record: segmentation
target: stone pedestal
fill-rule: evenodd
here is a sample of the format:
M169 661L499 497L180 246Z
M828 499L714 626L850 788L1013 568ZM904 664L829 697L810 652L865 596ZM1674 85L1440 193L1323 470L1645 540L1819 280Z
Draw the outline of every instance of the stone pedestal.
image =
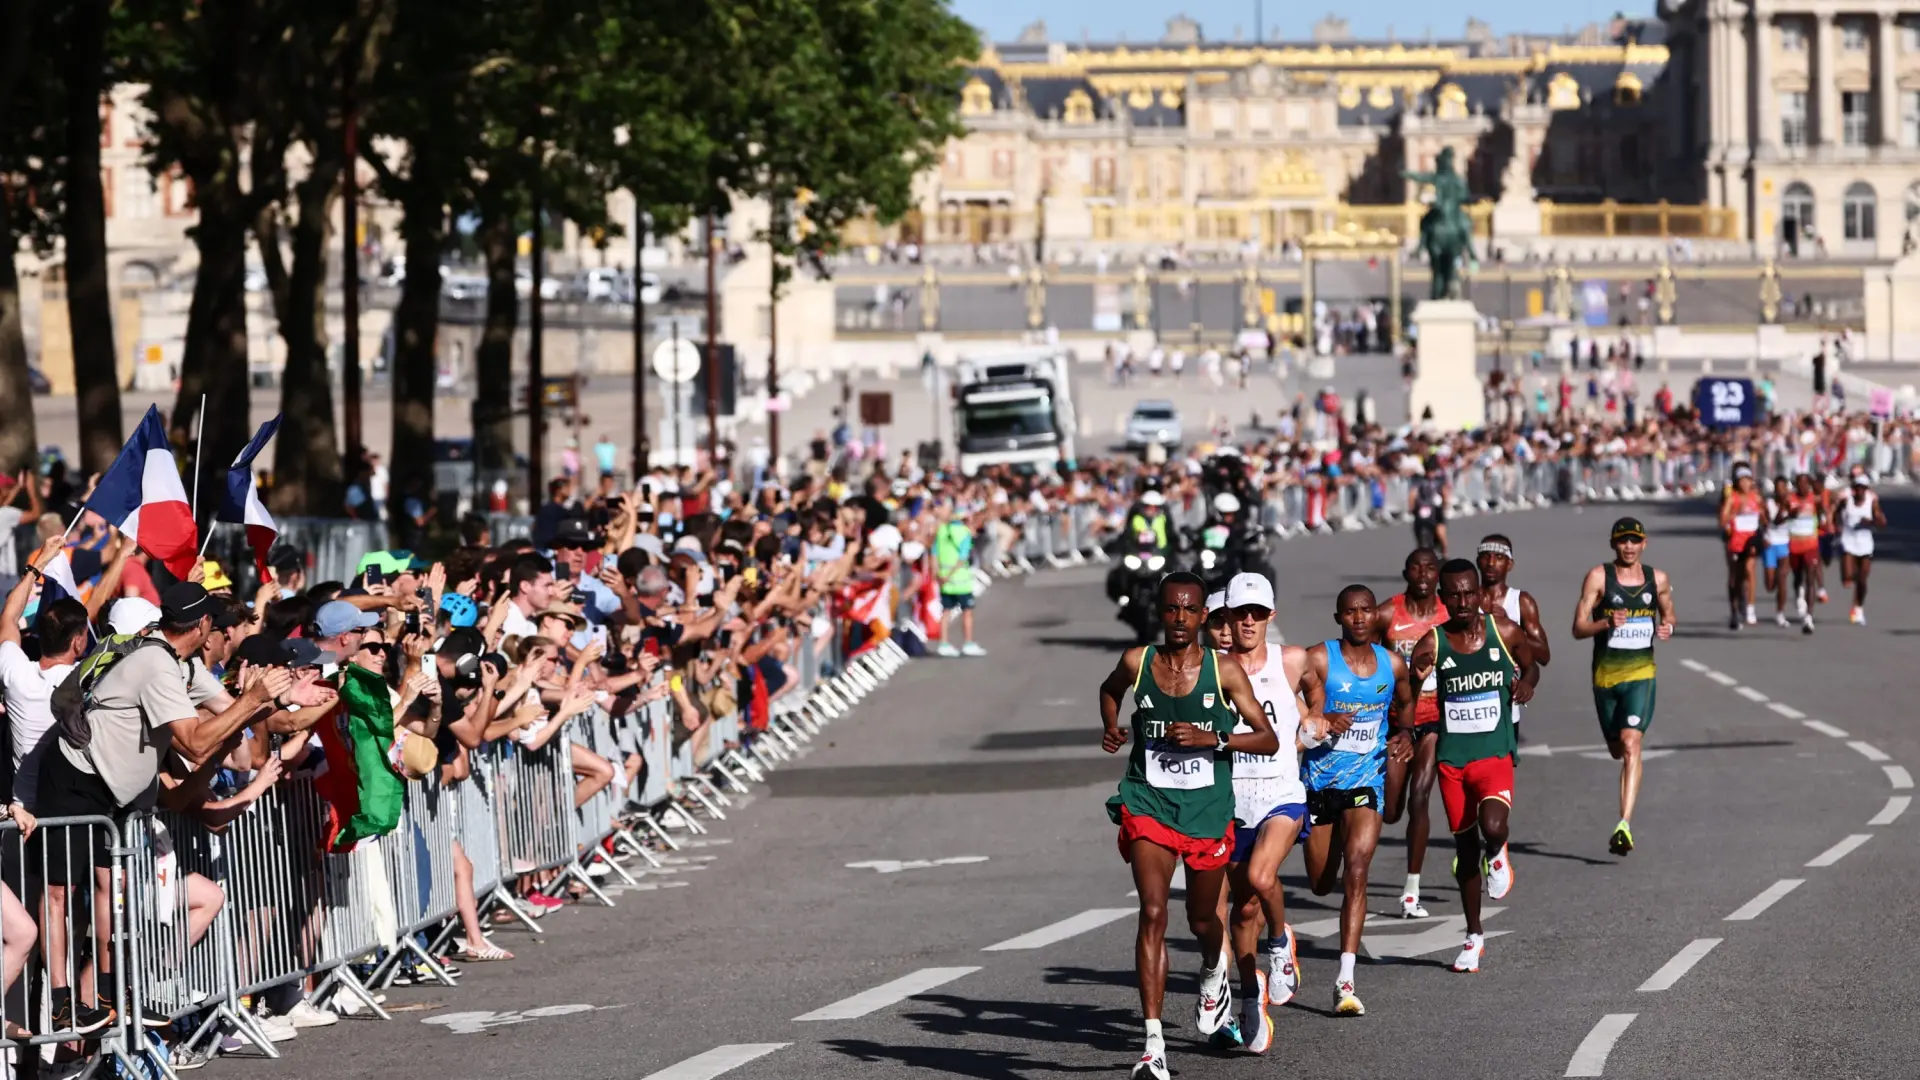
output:
M1417 329L1417 373L1410 396L1410 418L1417 423L1425 410L1431 408L1433 425L1440 430L1456 430L1482 427L1485 422L1484 392L1476 370L1478 313L1470 302L1453 300L1419 302L1411 317Z
M1908 359L1920 354L1920 252L1902 258L1884 270L1870 269L1864 275L1865 334L1855 350L1861 358L1887 361Z

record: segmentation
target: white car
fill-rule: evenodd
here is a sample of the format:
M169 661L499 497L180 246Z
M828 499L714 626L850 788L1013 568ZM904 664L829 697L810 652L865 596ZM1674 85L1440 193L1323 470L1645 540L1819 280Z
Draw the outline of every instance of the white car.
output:
M1169 401L1142 401L1137 404L1125 424L1125 445L1132 450L1156 444L1172 449L1182 442L1182 424L1175 406Z

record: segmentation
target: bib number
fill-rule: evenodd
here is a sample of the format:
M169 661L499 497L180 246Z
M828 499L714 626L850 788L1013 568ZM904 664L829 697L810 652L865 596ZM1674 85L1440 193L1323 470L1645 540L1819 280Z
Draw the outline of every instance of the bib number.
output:
M1794 517L1789 524L1789 535L1802 538L1815 536L1817 531L1817 523L1814 517Z
M1190 748L1167 744L1149 746L1146 753L1147 764L1146 777L1150 786L1161 789L1182 790L1195 790L1211 787L1214 782L1214 751L1210 748Z
M1608 641L1609 647L1619 650L1643 650L1651 648L1654 636L1654 623L1650 617L1630 618L1624 625L1613 628Z
M1738 533L1751 533L1759 530L1760 524L1760 516L1756 513L1741 513L1735 515L1733 519L1734 531Z
M1336 752L1355 754L1370 754L1378 747L1382 721L1377 719L1366 722L1356 722L1337 738L1333 747Z
M1451 734L1480 734L1494 731L1502 716L1500 691L1488 691L1463 697L1447 699L1443 704L1443 719L1446 731Z
M1417 508L1417 516L1423 520L1431 518L1434 512L1433 507L1426 505L1422 505Z

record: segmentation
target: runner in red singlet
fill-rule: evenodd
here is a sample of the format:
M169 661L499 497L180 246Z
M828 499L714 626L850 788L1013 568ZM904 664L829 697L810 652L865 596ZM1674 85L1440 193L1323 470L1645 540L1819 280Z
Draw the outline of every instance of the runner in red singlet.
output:
M1729 630L1739 630L1744 610L1746 623L1754 623L1754 567L1759 550L1758 541L1764 522L1765 501L1759 491L1751 468L1744 463L1737 463L1733 470L1733 486L1721 505L1719 520L1726 546L1728 596L1730 608Z
M1813 634L1814 626L1810 605L1820 577L1820 538L1825 510L1825 496L1817 489L1813 476L1803 473L1796 477L1794 494L1789 498L1788 543L1789 561L1803 634Z
M1414 754L1411 762L1401 763L1389 759L1383 820L1388 824L1397 822L1404 811L1407 817L1408 875L1401 899L1401 915L1408 918L1427 917L1419 896L1420 874L1423 866L1430 823L1428 806L1437 777L1437 746L1441 726L1434 681L1430 678L1419 689L1414 715ZM1376 633L1389 647L1407 658L1416 644L1449 617L1437 594L1441 558L1432 548L1418 548L1408 555L1402 572L1407 589L1377 608Z

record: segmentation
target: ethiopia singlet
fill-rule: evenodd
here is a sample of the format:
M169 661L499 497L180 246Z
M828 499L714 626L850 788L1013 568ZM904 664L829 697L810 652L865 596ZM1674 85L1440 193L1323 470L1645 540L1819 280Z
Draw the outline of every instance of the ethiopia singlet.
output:
M1624 625L1605 629L1595 637L1592 670L1595 688L1606 688L1629 682L1654 679L1656 671L1653 651L1655 624L1657 616L1655 574L1652 568L1641 565L1645 582L1629 586L1618 581L1616 564L1610 562L1604 565L1604 587L1590 617L1609 622L1613 611L1620 610L1628 613Z
M1517 749L1511 689L1520 674L1490 615L1482 615L1485 637L1481 648L1467 653L1453 648L1443 627L1433 630L1436 645L1434 669L1439 685L1437 693L1442 719L1437 762L1460 769L1477 760L1509 757Z
M1374 656L1374 673L1360 677L1347 665L1340 638L1327 641L1328 666L1325 711L1347 713L1354 717L1348 730L1329 743L1313 748L1303 755L1306 785L1311 790L1348 790L1383 786L1386 772L1385 729L1395 682L1391 666L1391 653L1377 643L1370 646Z
M1238 716L1221 691L1215 652L1206 648L1194 688L1183 696L1172 696L1159 687L1150 668L1159 646L1147 646L1141 658L1139 672L1131 691L1136 706L1131 718L1131 751L1118 793L1107 801L1109 816L1118 824L1122 805L1134 815L1149 817L1188 837L1207 839L1223 838L1234 815L1231 756L1210 746L1194 748L1179 746L1166 737L1174 723L1185 722L1223 735L1232 733Z
M1388 644L1400 655L1403 661L1410 661L1413 650L1419 641L1448 618L1447 609L1435 598L1435 613L1430 617L1421 617L1408 610L1404 593L1390 597L1390 621L1386 636ZM1418 689L1413 722L1417 725L1432 724L1439 719L1435 696L1434 676L1430 674Z
M1301 778L1298 744L1300 713L1295 692L1288 684L1284 670L1283 648L1269 645L1266 665L1249 676L1254 692L1279 740L1278 750L1270 755L1234 751L1231 757L1236 820L1250 827L1258 827L1278 806L1305 803L1305 788ZM1234 728L1235 734L1252 731L1241 719Z

